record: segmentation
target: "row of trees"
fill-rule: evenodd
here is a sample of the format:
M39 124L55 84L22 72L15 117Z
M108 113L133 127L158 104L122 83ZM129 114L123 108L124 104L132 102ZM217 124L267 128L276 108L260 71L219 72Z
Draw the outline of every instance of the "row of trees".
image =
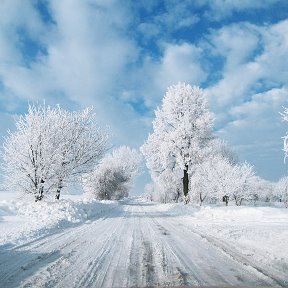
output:
M191 200L201 203L206 202L225 201L227 206L229 200L235 201L236 205L241 205L244 200L256 202L258 200L266 201L274 199L287 203L288 182L285 177L275 185L256 176L252 166L247 163L240 163L235 155L228 146L213 135L213 116L208 107L208 102L205 92L198 87L180 83L169 88L162 101L162 106L155 111L155 118L153 122L153 131L140 149L146 159L146 164L151 174L152 182L146 186L146 195L150 200L165 202L177 201L183 198L186 204ZM288 155L288 135L284 140L284 149ZM288 121L288 108L283 114L283 119Z
M240 163L230 148L213 134L213 114L209 111L207 98L205 92L198 87L180 83L169 88L162 101L162 106L155 111L155 118L153 122L153 131L140 149L145 158L153 182L146 187L146 193L151 200L166 202L183 200L187 204L191 199L201 204L206 201L212 202L224 200L227 206L229 200L235 201L236 205L241 205L243 200L251 201L273 199L288 204L288 178L282 178L277 184L273 184L254 175L253 167L247 163ZM71 181L79 181L83 184L84 190L98 199L120 199L127 196L134 177L138 174L141 158L136 150L125 147L121 147L107 154L108 133L97 124L96 117L91 107L82 111L70 112L59 107L29 105L28 113L16 119L16 131L10 134L5 138L3 152L5 185L7 189L33 194L36 201L42 200L45 195L53 195L58 199L63 188ZM285 159L288 155L288 135L284 139ZM288 108L281 114L284 121L288 121Z
M118 199L127 195L129 186L137 170L139 162L135 151L125 147L120 148L100 161L107 151L108 133L97 124L96 116L92 108L72 112L64 110L59 106L53 108L49 106L38 106L30 105L27 114L20 116L16 121L16 132L9 132L4 142L3 156L4 188L11 190L33 194L36 201L42 200L44 196L51 195L58 199L63 188L71 181L81 182L88 186L91 193L99 199ZM134 168L125 169L130 166Z

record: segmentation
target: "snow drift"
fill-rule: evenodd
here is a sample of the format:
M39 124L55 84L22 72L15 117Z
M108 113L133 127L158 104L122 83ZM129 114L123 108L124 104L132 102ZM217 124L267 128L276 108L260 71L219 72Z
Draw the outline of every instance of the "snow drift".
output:
M118 203L113 201L98 201L94 199L87 198L74 200L65 199L54 202L44 201L38 202L10 200L0 200L0 244L21 244L33 238L44 235L53 230L62 229L68 226L88 222L92 219L99 217L99 218L109 210L118 207Z

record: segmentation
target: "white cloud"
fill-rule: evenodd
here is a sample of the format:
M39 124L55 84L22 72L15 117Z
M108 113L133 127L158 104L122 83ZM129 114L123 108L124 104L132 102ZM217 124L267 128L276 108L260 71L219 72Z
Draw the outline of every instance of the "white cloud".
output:
M179 82L185 82L194 85L199 85L206 80L207 74L201 63L202 49L192 44L187 43L177 44L165 43L163 46L163 54L161 58L157 59L153 59L147 56L144 61L143 66L136 70L132 82L137 83L138 87L138 95L143 98L147 106L153 109L159 104L168 87Z
M263 120L270 122L277 126L277 122L271 120L276 118L275 117L279 118L280 117L277 112L281 108L284 103L288 102L288 97L287 99L288 92L288 88L275 88L266 92L253 95L251 100L240 105L235 107L231 107L230 114L237 118L241 118L245 116L249 115L249 118L254 117L252 122L258 125ZM247 125L251 125L246 122ZM269 112L272 111L272 113ZM262 116L265 115L265 117Z
M264 43L264 50L262 54L256 58L256 62L261 65L267 80L273 81L276 83L287 83L288 79L288 60L287 56L288 46L288 20L284 20L274 25L266 27L261 28L260 30L262 34L262 40Z
M281 120L279 112L283 110L282 105L288 105L288 88L275 88L266 92L253 95L250 101L233 107L227 112L232 120L225 125L218 133L220 137L226 139L236 149L243 160L247 160L257 166L258 172L268 178L270 176L276 179L280 169L284 174L285 168L283 164L283 155L281 151L283 145L281 137L284 136L287 129L286 125ZM271 171L271 167L278 167L275 171Z
M112 9L109 5L93 7L87 1L83 2L75 1L53 1L52 9L56 26L55 33L51 42L48 48L48 56L46 64L54 78L59 89L64 91L67 96L75 101L90 102L95 98L97 99L107 94L113 93L116 85L111 85L113 78L115 82L122 78L127 65L132 62L137 54L137 49L132 42L125 35L121 35L121 25L125 26L127 18L119 19L122 8L112 2Z
M166 89L166 87L174 84L180 81L190 83L194 85L199 84L205 80L208 74L204 71L200 61L201 55L201 49L192 44L184 43L179 45L170 44L166 45L164 54L160 64L155 75L155 80L158 86Z
M33 5L33 2L29 1L13 0L5 0L0 2L0 7L1 13L0 24L2 27L5 26L7 31L12 31L20 27L24 28L28 32L30 37L37 37L38 40L41 39L41 33L43 36L44 29L44 25L39 15L36 11Z
M111 7L106 2L101 6L99 0L96 6L87 1L50 1L53 19L56 23L53 27L48 26L45 40L47 55L42 55L27 66L21 60L21 48L17 44L17 29L0 36L1 46L0 50L2 57L9 64L1 66L0 73L4 87L10 90L13 94L26 99L35 99L49 96L54 91L60 91L72 100L83 102L90 102L95 98L114 92L115 85L111 85L111 79L121 79L128 64L134 61L138 51L134 44L124 33L128 18L124 12L122 7L114 1L110 1ZM3 7L9 15L8 20L0 22L1 27L0 31L5 31L15 26L28 31L32 35L39 40L41 32L44 24L40 20L39 16L32 5L20 7L23 1L3 1L10 4ZM20 21L24 16L21 16L24 8L26 18ZM18 61L12 61L18 57ZM42 28L37 30L38 26Z
M147 23L143 22L138 25L138 30L142 33L145 38L152 38L158 36L160 34L161 30L159 26L153 23Z
M258 32L253 25L246 23L233 24L235 25L225 26L218 30L212 32L208 40L213 44L213 49L215 54L220 56L225 57L225 64L224 71L229 72L239 65L245 63L249 60L250 55L259 47L259 37Z
M213 46L213 52L225 56L225 62L222 73L222 78L214 85L208 88L212 102L216 109L221 109L227 105L240 104L243 100L247 101L252 94L259 89L264 90L268 90L275 86L284 85L288 80L288 73L287 68L288 64L288 60L286 56L288 49L288 43L287 39L288 31L288 20L269 26L260 26L241 24L226 27L215 33L210 39Z

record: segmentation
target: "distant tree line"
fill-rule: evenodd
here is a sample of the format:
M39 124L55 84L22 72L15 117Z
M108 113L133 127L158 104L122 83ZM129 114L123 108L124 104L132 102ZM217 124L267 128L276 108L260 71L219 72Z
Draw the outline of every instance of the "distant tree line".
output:
M201 88L181 83L168 88L160 107L156 109L152 132L140 148L153 181L145 187L145 194L148 199L165 203L182 201L202 204L222 201L227 205L232 201L239 206L244 202L269 201L279 201L288 206L288 177L283 177L276 183L269 182L255 175L253 167L246 162L240 163L237 156L228 145L219 139L213 131L214 123L214 116L209 110L207 96ZM59 199L63 188L72 182L81 183L85 192L98 199L115 200L127 197L135 177L139 172L141 157L137 150L124 146L108 152L108 132L97 124L96 116L92 108L70 112L58 106L54 107L43 105L30 105L27 113L16 119L16 132L9 132L4 141L2 154L4 162L3 169L5 189L33 195L36 202L50 196ZM288 135L284 137L285 160L288 155ZM288 121L288 107L281 114L283 121Z

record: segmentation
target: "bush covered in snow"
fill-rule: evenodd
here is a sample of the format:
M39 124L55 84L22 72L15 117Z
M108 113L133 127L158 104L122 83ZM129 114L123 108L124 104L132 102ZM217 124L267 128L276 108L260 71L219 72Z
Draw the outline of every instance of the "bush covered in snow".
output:
M138 151L125 146L123 146L114 150L111 154L107 154L101 161L94 171L87 175L84 179L84 189L91 195L96 198L100 200L112 200L110 199L118 200L127 197L135 176L138 174L141 157Z

